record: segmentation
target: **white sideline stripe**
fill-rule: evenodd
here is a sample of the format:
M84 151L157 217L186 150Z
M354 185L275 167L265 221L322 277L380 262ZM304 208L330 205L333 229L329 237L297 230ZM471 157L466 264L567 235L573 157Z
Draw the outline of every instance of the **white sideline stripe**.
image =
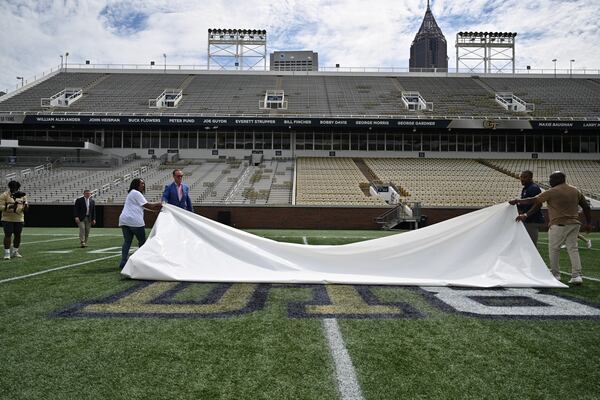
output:
M87 264L112 258L116 257L120 257L120 254L117 254L109 256L73 264L50 269L41 271L34 273L16 277L0 280L0 284L3 283L23 279L55 271L70 268Z
M69 233L23 233L22 237L37 236L51 236L49 237L56 236L73 236L77 237L77 234ZM114 234L90 234L90 237L122 237L122 235ZM75 228L73 229L77 229L79 228Z
M77 235L70 235L72 236L54 239L42 240L38 241L26 242L22 242L22 244L32 244L43 243L59 241L77 239L80 237ZM90 235L90 238L105 237L122 237L122 235L104 235L100 234L102 235ZM60 236L64 236L66 235L62 235Z
M600 282L600 279L584 276L582 274L582 278L585 280L589 280L593 281ZM571 274L570 272L560 271L560 273L566 275L571 276Z
M582 275L582 278L588 280L594 281L596 282L600 282L600 279L596 278L594 278ZM587 248L583 248L579 247L580 250L583 250L587 251L591 250L598 251L598 249L596 248L589 249L586 247ZM571 273L563 271L560 271L560 273L566 275L570 276L572 274ZM548 244L548 242L546 241L537 241L540 243Z
M364 400L362 392L358 382L355 370L347 350L336 319L334 318L325 318L323 321L323 326L329 347L335 366L336 379L338 387L342 400Z
M303 236L302 239L303 239L303 243L306 245L307 245L309 244L306 236Z
M23 242L21 243L22 245L42 243L55 242L57 241L72 240L79 237L77 236L73 236L71 237L62 238L54 239L43 240L37 241L27 242Z
M578 245L578 249L580 250L589 251L600 251L600 249L596 248L597 247L587 248L587 246L582 246ZM540 240L538 240L538 243L542 243L548 245L549 243L548 241Z

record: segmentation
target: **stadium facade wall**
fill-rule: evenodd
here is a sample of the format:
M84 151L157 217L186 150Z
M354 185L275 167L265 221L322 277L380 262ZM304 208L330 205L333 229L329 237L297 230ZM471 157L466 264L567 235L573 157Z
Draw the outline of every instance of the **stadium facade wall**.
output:
M196 206L195 212L211 219L242 229L361 229L366 230L381 229L374 219L389 209L376 207L340 207L272 206L268 207L248 206ZM71 227L75 228L73 217L73 207L69 205L33 205L26 217L26 226L33 227ZM426 216L428 226L476 210L471 208L422 208L422 215ZM118 227L118 218L123 206L117 205L97 205L97 227ZM600 210L592 210L593 227L595 231L600 231ZM156 213L145 211L146 227L152 227L157 217Z

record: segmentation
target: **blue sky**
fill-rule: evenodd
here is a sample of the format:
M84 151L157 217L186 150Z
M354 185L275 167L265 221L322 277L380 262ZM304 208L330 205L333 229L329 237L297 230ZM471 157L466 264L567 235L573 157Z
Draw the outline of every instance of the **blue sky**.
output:
M425 13L426 0L282 0L211 1L173 0L136 0L0 0L0 13L3 22L0 26L0 90L15 90L18 75L28 80L60 64L60 55L69 52L69 64L83 63L88 60L95 64L133 64L148 65L151 59L163 64L163 54L167 54L167 63L175 65L206 65L207 51L207 29L213 27L263 29L268 31L268 51L310 49L318 52L321 67L332 67L337 63L344 67L407 67L410 45ZM455 65L455 36L457 31L517 31L517 68L530 65L535 69L553 69L552 59L557 59L557 68L569 69L569 60L574 59L573 69L600 69L600 25L597 20L600 10L600 0L437 0L432 2L432 10L447 39L451 66Z

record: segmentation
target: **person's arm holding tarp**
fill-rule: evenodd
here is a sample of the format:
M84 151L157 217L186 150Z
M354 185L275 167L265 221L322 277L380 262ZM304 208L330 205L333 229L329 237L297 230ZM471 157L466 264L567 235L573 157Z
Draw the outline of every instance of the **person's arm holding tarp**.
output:
M525 213L519 214L516 218L515 220L524 222L528 218L532 215L539 211L541 209L542 205L541 203L536 203Z

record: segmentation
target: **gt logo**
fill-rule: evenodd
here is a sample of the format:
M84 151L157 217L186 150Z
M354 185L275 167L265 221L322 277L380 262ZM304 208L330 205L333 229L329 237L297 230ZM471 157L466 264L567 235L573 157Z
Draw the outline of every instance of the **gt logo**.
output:
M498 123L494 120L490 120L486 119L487 120L483 120L483 127L487 129L494 129L496 128Z
M474 289L439 287L410 287L363 285L292 285L228 283L215 284L168 282L144 282L120 293L98 301L91 301L75 305L66 310L55 312L54 316L66 316L107 317L112 316L157 317L221 318L257 312L263 309L271 292L278 291L273 297L286 304L288 316L292 318L348 318L371 319L385 318L404 319L426 318L428 311L427 307L412 304L408 301L384 301L386 297L406 299L420 295L434 307L445 312L456 313L483 318L600 318L600 308L588 305L534 289ZM303 293L304 301L282 300L298 290Z

